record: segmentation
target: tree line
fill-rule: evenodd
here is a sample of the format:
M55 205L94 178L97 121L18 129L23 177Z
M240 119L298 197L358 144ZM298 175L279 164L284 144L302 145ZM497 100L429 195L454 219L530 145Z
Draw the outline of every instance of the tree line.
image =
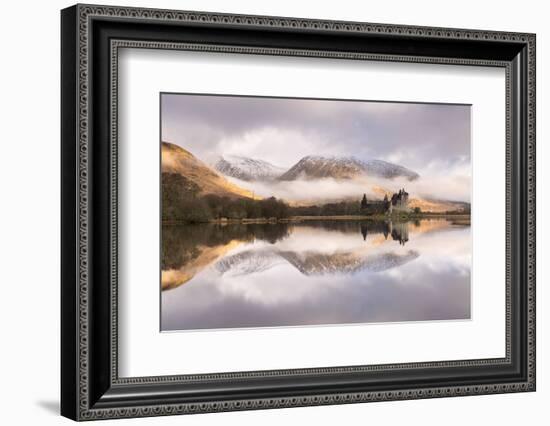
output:
M284 219L293 216L316 216L369 215L384 214L384 203L377 201L367 203L366 197L356 201L345 201L305 206L290 206L282 200L273 197L257 200L246 198L234 198L210 194L202 196L200 194L200 187L192 181L177 173L162 173L162 222L177 222L200 223L223 218L240 220L245 219L275 218ZM414 213L419 214L421 209L415 208Z
M178 221L195 223L206 222L211 220L224 218L233 219L275 218L280 219L289 217L291 209L285 202L274 197L258 200L246 198L233 198L211 194L203 196L199 196L200 190L198 185L178 173L162 173L162 221Z

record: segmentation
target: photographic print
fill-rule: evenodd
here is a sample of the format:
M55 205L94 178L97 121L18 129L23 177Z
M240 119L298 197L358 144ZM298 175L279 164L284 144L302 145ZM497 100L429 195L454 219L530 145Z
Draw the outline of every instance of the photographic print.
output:
M161 331L328 325L419 321L468 320L471 314L471 124L471 105L174 93L160 93L161 154Z

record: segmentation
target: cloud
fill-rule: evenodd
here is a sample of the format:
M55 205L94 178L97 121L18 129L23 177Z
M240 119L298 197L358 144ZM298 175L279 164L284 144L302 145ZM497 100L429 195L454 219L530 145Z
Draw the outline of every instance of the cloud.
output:
M383 194L382 190L388 192L396 192L401 188L405 188L412 198L418 198L470 202L471 190L470 186L471 180L468 175L444 174L439 171L427 176L422 176L414 181L398 178L391 180L379 178L370 178L347 180L338 180L330 178L307 180L257 182L244 181L234 178L227 178L234 183L253 192L256 196L267 197L273 196L297 204L313 204L318 202L337 201L344 199L354 199L359 200L364 193L371 199L383 199Z
M162 293L162 330L303 325L465 319L470 318L470 292L471 238L469 228L449 228L412 236L404 247L389 239L380 246L368 246L363 253L367 255L391 252L401 256L412 250L420 252L419 257L396 268L375 272L364 270L354 273L318 275L313 279L303 274L288 262L281 262L268 269L246 275L219 274L212 268L207 268L183 286ZM338 246L363 251L367 243L357 234L336 235L317 229L313 234L298 225L290 238L278 242L274 245L252 242L238 250L251 250L261 256L265 248L292 250L300 257L319 250L327 253L327 246L333 239L338 238Z
M307 153L322 151L322 146L327 143L321 136L305 129L287 129L268 126L255 131L245 132L241 135L221 138L218 143L218 148L220 153L232 155L243 155L243 153L258 153L258 155L250 157L263 159L277 166L290 168L295 162L294 158L301 158L309 154ZM292 156L289 156L288 150L284 147L294 147Z
M162 140L177 143L204 161L209 162L218 155L232 154L261 159L288 168L307 155L352 155L362 159L380 159L396 163L409 168L424 176L455 176L460 179L469 176L469 172L464 174L462 169L470 164L470 106L466 105L341 101L301 99L198 95L163 94L161 100Z

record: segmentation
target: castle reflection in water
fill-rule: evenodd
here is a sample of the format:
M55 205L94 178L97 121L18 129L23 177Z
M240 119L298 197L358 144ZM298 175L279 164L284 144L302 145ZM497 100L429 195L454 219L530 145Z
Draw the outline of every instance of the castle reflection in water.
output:
M360 230L364 240L366 240L369 232L382 233L387 241L390 236L394 241L398 241L400 245L404 245L409 239L409 222L398 222L394 223L391 221L382 222L362 223L360 225Z
M368 221L344 220L271 223L206 224L179 226L162 226L161 330L179 330L285 326L379 322L466 319L470 317L470 221L460 222L438 218L414 221Z
M416 236L436 229L453 227L447 220L387 221L320 220L316 221L281 223L269 223L205 224L163 227L162 237L162 289L166 290L175 288L191 280L202 270L212 265L217 271L241 268L245 260L250 263L255 259L257 263L274 263L283 258L305 274L338 273L348 273L362 268L379 269L414 259L420 254L415 250L395 251L395 242L403 247L410 241L410 228ZM385 248L383 253L378 252L379 245ZM255 269L249 265L245 270L250 271ZM361 245L356 235L365 242ZM318 243L313 245L307 243L314 240Z

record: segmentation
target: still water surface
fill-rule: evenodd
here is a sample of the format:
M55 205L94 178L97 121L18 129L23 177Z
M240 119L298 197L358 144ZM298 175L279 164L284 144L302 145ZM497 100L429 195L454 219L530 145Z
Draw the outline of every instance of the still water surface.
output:
M354 323L470 319L470 294L471 250L470 227L445 219L428 219L410 222L315 221L285 224L250 224L162 226L162 268L161 327L162 331L177 330L293 326Z

